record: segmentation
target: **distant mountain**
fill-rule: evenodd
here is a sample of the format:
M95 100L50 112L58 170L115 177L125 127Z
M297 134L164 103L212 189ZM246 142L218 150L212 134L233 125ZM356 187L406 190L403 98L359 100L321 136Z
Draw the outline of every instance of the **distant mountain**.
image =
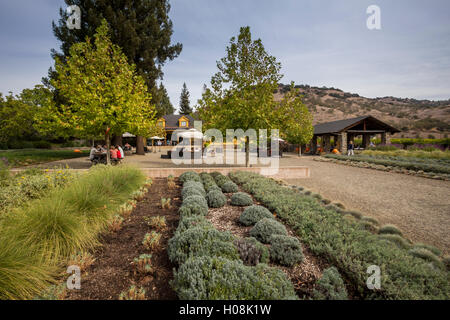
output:
M298 95L303 95L303 101L308 107L314 118L314 124L366 115L371 115L403 131L394 137L427 138L431 137L440 138L448 137L450 130L450 100L435 101L404 98L389 97L369 98L346 92L336 88L318 87L314 87L307 85L297 85ZM289 89L289 85L280 84L277 92L274 99L280 100Z

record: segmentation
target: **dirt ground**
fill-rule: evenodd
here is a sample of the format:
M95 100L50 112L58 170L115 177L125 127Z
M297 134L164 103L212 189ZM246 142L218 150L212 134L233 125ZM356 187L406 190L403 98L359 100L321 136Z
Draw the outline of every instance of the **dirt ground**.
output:
M139 202L131 214L124 222L121 230L117 232L111 232L104 235L102 241L102 245L94 254L96 261L81 276L81 289L77 291L72 291L68 294L67 299L76 300L116 300L122 291L127 290L131 285L142 286L146 291L146 299L157 300L170 300L177 299L175 292L171 289L169 282L172 278L172 272L173 266L167 257L167 242L172 236L178 224L179 217L177 210L180 202L179 195L179 188L169 190L167 186L167 179L155 179L144 199ZM152 230L145 221L145 217L165 216L168 229L161 231L162 237L159 249L152 251L145 249L142 244L143 236ZM132 262L135 258L144 253L151 253L154 273L146 276L137 274L133 271ZM161 197L172 199L172 209L161 209Z
M285 179L288 183L303 186L335 202L342 202L347 209L357 210L366 215L377 218L381 224L394 224L402 230L405 236L415 242L424 242L435 246L443 250L447 255L450 251L450 182L370 169L361 168L325 162L313 161L313 157L303 157L297 160L291 158L291 162L300 165L308 166L312 172L310 178L293 180Z

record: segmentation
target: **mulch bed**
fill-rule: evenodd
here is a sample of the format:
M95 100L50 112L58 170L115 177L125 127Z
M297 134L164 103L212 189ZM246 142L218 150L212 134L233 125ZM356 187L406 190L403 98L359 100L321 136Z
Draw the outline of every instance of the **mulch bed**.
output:
M302 263L289 267L281 266L270 262L271 266L276 267L282 270L292 282L298 296L302 299L310 297L316 282L322 275L322 271L330 265L324 260L312 255L309 249L302 243L304 259ZM207 219L212 222L215 228L221 231L230 231L235 237L250 237L249 233L253 226L245 226L239 223L239 218L245 207L232 206L230 203L231 194L226 194L228 199L227 204L223 207L214 209L212 208L209 209ZM284 224L286 226L289 235L295 237L295 233L290 228ZM254 204L261 205L260 203L253 198Z
M173 189L168 189L167 179L155 179L144 199L139 202L131 214L123 223L121 230L117 232L110 232L103 235L101 240L102 246L94 253L95 261L81 276L81 289L68 292L66 299L79 300L115 300L119 298L120 293L129 289L131 285L143 287L146 291L146 299L171 300L177 299L176 293L170 287L169 282L173 277L172 271L174 267L167 257L167 242L172 236L178 224L179 217L177 210L181 202L179 186ZM145 221L145 217L164 216L168 227L162 233L160 249L152 251L145 249L141 243L145 235L152 230ZM135 258L144 253L151 253L154 273L150 275L135 274L132 263ZM161 209L161 198L172 198L172 209Z

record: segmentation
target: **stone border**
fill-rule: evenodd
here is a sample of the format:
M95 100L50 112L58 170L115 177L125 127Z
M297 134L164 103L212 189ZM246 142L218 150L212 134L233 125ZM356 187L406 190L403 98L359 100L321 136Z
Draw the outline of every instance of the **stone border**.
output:
M216 171L226 175L230 172L239 170L242 171L252 172L279 179L287 179L310 178L310 168L303 166L290 166L288 167L273 168L275 174L271 174L265 171L271 171L269 167L192 167L194 168L186 167L180 168L176 167L166 168L138 168L141 170L149 177L156 178L165 178L170 175L176 177L180 176L183 172L190 171L194 171L198 173L205 172L210 173ZM11 169L10 172L16 174L26 169ZM82 172L89 169L70 169L70 170ZM58 168L56 169L46 169L51 172L57 170L61 170Z

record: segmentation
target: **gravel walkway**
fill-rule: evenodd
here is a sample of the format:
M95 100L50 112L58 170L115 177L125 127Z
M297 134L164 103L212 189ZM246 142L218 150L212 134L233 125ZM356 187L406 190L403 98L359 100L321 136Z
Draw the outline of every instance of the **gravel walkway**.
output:
M285 164L309 166L311 170L311 178L285 181L289 183L303 186L333 201L343 203L347 209L352 209L360 211L369 216L377 218L381 224L394 224L402 230L405 236L415 242L422 242L434 245L448 254L450 245L450 182L381 171L354 167L337 164L314 161L312 157L302 157L288 156L285 160Z

